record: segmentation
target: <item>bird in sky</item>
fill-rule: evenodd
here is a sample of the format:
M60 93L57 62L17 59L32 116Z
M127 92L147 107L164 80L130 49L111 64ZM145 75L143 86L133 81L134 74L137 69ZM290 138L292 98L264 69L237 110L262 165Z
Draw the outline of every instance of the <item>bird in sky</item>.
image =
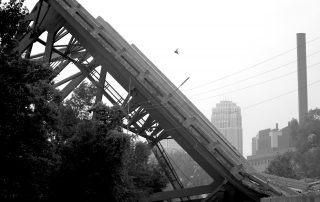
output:
M178 55L179 55L179 51L178 48L173 52L176 53Z

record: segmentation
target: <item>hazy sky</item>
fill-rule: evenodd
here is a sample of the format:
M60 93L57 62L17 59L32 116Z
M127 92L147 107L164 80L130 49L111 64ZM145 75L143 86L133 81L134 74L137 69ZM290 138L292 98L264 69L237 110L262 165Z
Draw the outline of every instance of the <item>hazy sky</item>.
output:
M190 75L190 79L180 88L200 110L210 119L212 108L221 100L225 99L234 101L242 109L243 143L244 156L251 155L251 138L255 136L259 130L267 128L274 128L277 122L280 128L285 127L290 119L298 117L298 105L297 90L296 59L296 33L306 33L307 42L308 82L309 109L320 107L320 0L241 0L226 0L222 1L212 0L205 1L171 0L152 1L148 0L119 0L115 1L101 0L78 0L94 17L101 16L117 30L129 43L133 43L141 49L174 84L179 85ZM32 0L26 0L26 5L31 9L36 1ZM174 50L179 48L180 54L174 54Z

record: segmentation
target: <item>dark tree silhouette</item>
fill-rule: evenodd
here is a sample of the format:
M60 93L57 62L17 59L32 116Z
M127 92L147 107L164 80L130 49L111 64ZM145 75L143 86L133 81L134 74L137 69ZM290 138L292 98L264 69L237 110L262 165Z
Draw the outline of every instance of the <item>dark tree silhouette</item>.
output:
M95 88L91 86L93 84L85 83L78 86L69 100L65 100L65 104L60 111L64 121L62 121L61 132L56 138L58 153L61 157L61 161L59 167L52 176L51 181L52 192L51 195L53 200L96 200L119 201L144 201L152 193L159 191L166 186L167 181L158 165L149 163L148 161L151 151L147 144L141 142L135 143L134 138L122 132L123 119L125 115L122 109L118 106L109 107L101 103L93 105ZM82 116L79 111L86 114L86 116ZM95 113L94 119L90 113Z
M48 140L50 137L55 135L58 128L59 116L57 112L60 99L57 93L48 82L52 74L52 70L39 64L31 62L20 57L14 51L17 37L27 31L25 24L21 21L28 11L22 7L23 1L10 1L7 3L1 4L0 9L0 84L1 88L0 95L0 112L1 116L0 123L0 200L41 200L46 198L48 191L48 177L54 166L56 160L53 155L52 150L52 145Z

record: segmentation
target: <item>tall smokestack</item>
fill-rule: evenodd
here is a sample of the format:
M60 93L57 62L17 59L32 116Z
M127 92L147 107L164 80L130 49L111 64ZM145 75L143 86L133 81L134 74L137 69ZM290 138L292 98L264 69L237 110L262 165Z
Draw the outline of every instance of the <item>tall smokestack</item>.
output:
M299 122L301 122L303 118L308 112L308 105L307 88L307 84L306 55L306 40L305 33L297 33L297 64L298 84L298 94L299 114Z

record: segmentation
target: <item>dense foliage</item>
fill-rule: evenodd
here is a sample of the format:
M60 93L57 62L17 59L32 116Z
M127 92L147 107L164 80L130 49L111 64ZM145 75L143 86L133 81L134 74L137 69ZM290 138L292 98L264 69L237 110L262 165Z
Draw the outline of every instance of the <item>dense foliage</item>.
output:
M130 182L127 169L127 163L131 146L131 138L125 134L118 132L108 125L101 121L104 116L100 115L101 119L93 120L79 120L73 127L72 133L69 137L65 135L66 138L60 138L60 145L59 152L61 160L59 165L51 177L51 198L58 200L77 200L94 201L98 200L113 201L135 201L133 192L134 188ZM115 110L114 108L105 107L107 112Z
M146 143L135 143L132 137L123 133L121 128L124 114L119 106L110 107L100 103L94 105L96 90L93 86L87 83L82 83L75 91L71 98L64 102L60 98L59 93L50 84L53 73L51 68L22 58L14 51L17 44L16 39L27 31L27 23L21 19L29 12L23 7L23 1L12 0L0 5L0 84L1 88L0 95L1 113L0 126L0 200L25 200L36 201L79 200L92 201L96 200L115 201L144 201L148 195L161 190L167 183L162 171L156 164L152 164L148 161L150 150ZM93 119L91 113L95 114Z
M53 177L55 186L53 195L61 197L56 200L65 198L67 196L74 199L74 195L66 191L68 187L75 187L74 193L84 189L78 199L87 199L115 201L143 201L151 194L159 191L166 186L167 181L161 168L156 164L150 164L149 159L151 151L147 143L139 142L135 142L132 136L122 133L122 125L125 115L122 109L118 106L109 107L101 103L93 105L96 89L91 84L84 82L77 87L70 99L66 100L61 112L63 119L62 134L56 139L60 141L61 149L61 163L60 168ZM89 112L94 113L94 117ZM81 113L79 111L87 113Z
M289 152L282 155L277 156L274 160L272 160L266 170L266 172L272 174L283 177L298 179L299 177L296 172L296 165L294 159L294 154L293 152Z
M0 83L1 87L0 96L0 106L1 104L0 113L2 117L0 120L0 156L1 160L0 173L1 179L0 181L1 191L7 190L6 196L10 198L28 198L33 199L39 197L41 198L44 190L48 186L39 186L37 180L45 180L43 175L47 175L54 160L52 155L51 144L48 140L51 136L55 134L59 124L59 115L57 111L59 103L59 97L49 83L48 79L52 71L48 68L43 67L39 64L32 63L15 56L9 57L0 57Z
M296 124L291 124L292 130L292 136L295 141L295 145L296 151L289 153L283 155L278 157L272 161L266 171L271 174L273 174L285 177L298 178L305 178L320 179L320 165L318 162L320 158L320 109L314 109L309 111L302 121L298 125L297 121L292 121Z
M28 15L28 11L26 7L23 7L24 0L10 0L7 2L2 3L2 1L0 0L0 28L1 26L0 33L0 54L8 53L12 51L17 44L17 39L28 31L27 26L28 28L28 22L22 20L24 16Z
M145 197L151 194L156 192L160 192L164 188L165 188L168 183L168 181L163 171L160 167L159 164L150 162L149 158L151 154L151 149L149 145L144 142L137 142L130 152L131 157L128 163L129 164L128 171L132 179L138 193Z
M0 5L0 84L1 88L0 95L0 112L1 116L0 123L0 200L36 200L45 199L47 195L49 187L48 179L51 171L54 167L56 160L53 154L52 145L48 140L49 137L55 134L59 124L59 115L57 111L60 102L59 97L56 92L49 83L49 79L52 73L51 69L21 58L13 51L15 47L16 43L15 39L26 31L26 23L21 21L22 17L26 15L27 11L22 5L23 1L10 1Z

